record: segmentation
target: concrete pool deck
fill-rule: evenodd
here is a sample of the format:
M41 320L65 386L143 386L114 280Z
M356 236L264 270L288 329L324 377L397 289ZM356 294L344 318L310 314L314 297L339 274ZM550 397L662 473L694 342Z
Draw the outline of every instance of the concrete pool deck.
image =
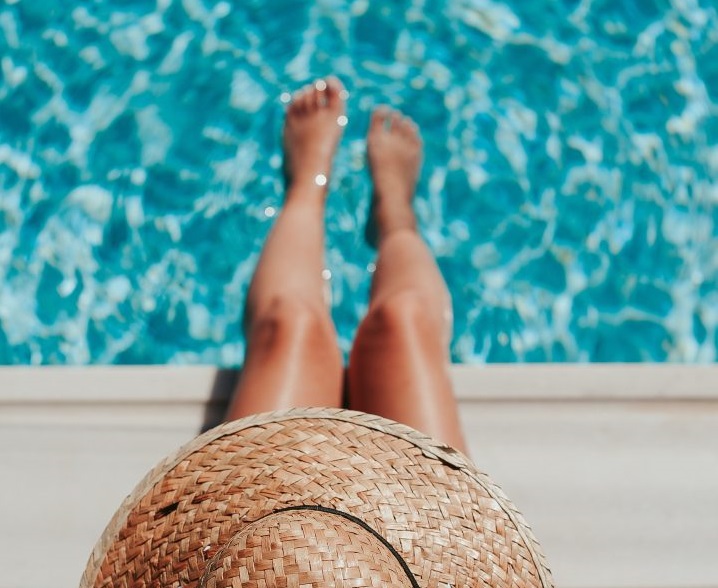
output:
M534 365L455 366L451 369L473 460L497 482L525 515L542 544L559 588L718 588L718 366L636 365ZM162 367L0 368L0 571L0 588L39 588L77 585L92 547L122 499L157 461L212 423L221 415L235 374L210 367Z

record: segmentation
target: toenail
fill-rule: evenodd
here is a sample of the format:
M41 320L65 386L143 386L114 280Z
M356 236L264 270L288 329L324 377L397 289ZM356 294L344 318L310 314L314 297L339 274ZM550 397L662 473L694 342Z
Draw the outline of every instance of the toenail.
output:
M327 179L326 175L322 174L317 174L314 179L316 185L321 186L325 186L327 183Z
M339 117L338 115L337 122L338 126L343 127L345 127L348 123L348 117L344 115L340 115Z
M288 92L282 92L280 96L280 101L285 104L289 103L291 100L291 94Z
M349 97L349 92L345 89L344 89L340 91L339 96L341 99L346 101Z
M315 87L318 91L322 91L326 90L327 86L326 82L322 79L320 79L315 82Z

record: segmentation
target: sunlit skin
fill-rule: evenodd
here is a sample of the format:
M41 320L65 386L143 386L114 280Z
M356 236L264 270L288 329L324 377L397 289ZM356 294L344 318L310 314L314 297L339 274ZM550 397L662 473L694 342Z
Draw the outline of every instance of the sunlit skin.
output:
M349 408L383 416L406 424L466 452L457 407L450 382L448 345L451 333L451 298L434 259L418 232L412 205L422 161L422 144L416 123L394 110L382 106L373 113L367 135L367 158L373 185L372 232L378 251L367 316L360 323L351 352L346 380L334 326L325 303L323 291L324 213L333 159L346 122L345 107L346 92L338 78L330 77L303 88L294 95L287 109L283 138L287 187L284 205L267 239L250 286L245 313L247 348L245 363L226 419L231 420L259 412L306 406L341 407L346 383Z

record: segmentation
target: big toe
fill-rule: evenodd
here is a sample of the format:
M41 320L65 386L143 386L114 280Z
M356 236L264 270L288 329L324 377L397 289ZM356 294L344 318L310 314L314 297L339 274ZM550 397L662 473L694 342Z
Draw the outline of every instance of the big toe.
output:
M402 116L396 125L397 129L402 135L408 139L415 140L420 140L418 125L410 118L406 116Z
M329 76L324 80L326 87L324 91L326 96L327 106L338 113L343 113L345 109L345 102L348 94L342 82L336 76Z
M392 116L392 111L387 107L381 106L376 108L372 114L370 125L370 132L385 131Z

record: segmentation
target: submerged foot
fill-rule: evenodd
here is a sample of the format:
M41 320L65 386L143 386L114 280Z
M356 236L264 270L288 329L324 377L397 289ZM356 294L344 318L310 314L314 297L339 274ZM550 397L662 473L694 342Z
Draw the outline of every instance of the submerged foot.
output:
M380 107L373 113L367 139L368 160L374 188L370 217L366 231L366 237L370 244L376 246L380 240L393 231L400 229L416 230L416 218L412 207L412 203L421 166L422 154L422 143L417 126L410 118L403 116L398 112L385 107Z
M340 81L333 76L306 86L295 94L287 110L284 128L283 141L285 157L284 169L288 188L318 186L325 186L331 173L332 161L340 138L347 121L345 115L345 90Z

